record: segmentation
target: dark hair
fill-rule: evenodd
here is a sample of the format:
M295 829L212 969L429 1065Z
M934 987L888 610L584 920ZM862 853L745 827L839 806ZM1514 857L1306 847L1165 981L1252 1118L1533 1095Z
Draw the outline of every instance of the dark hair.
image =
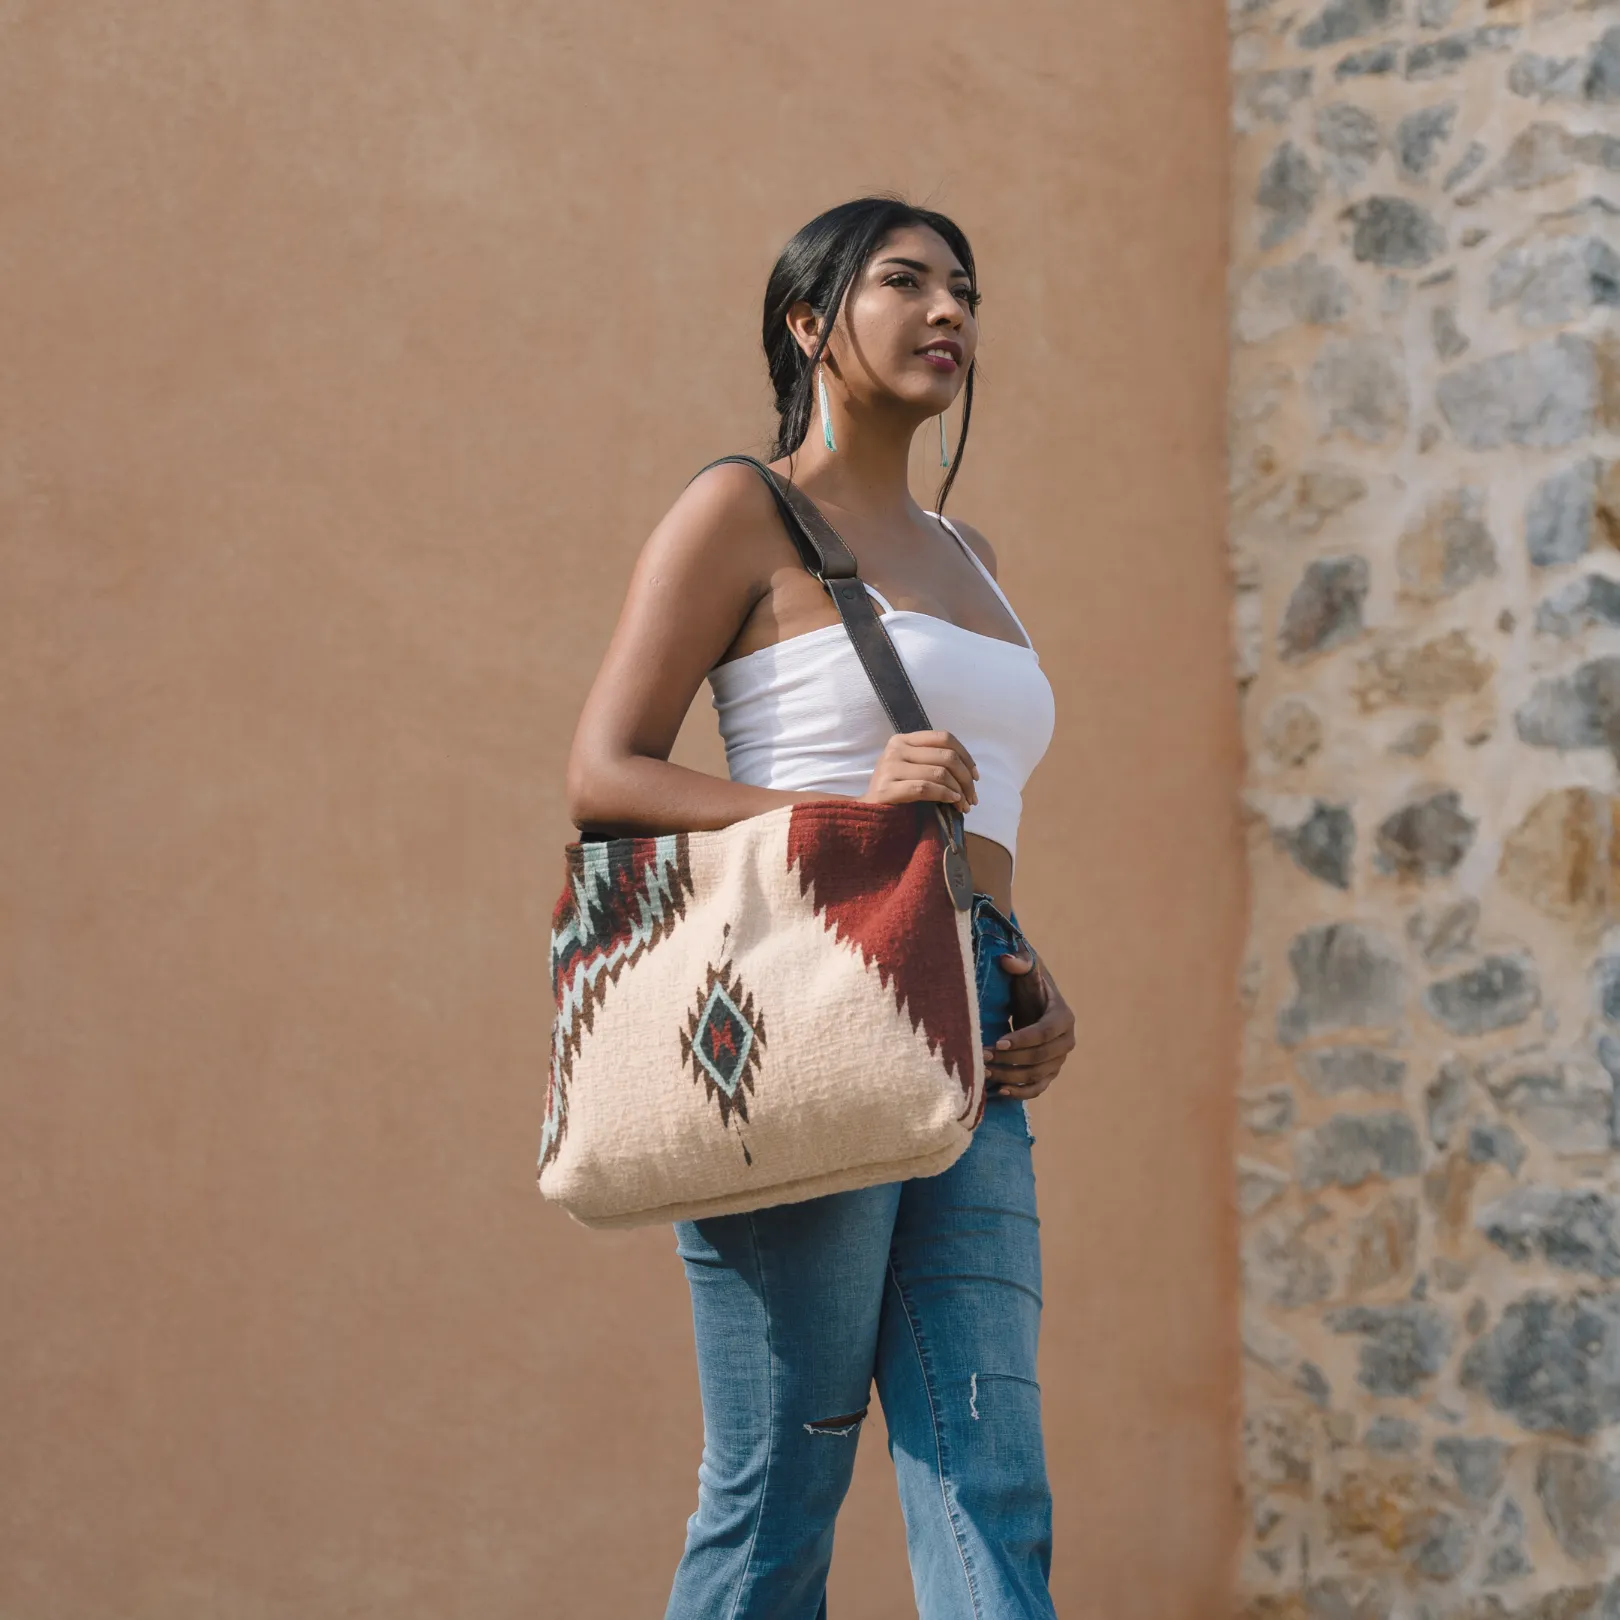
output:
M826 347L851 284L884 239L895 229L919 225L934 230L946 241L969 276L973 297L977 301L976 269L970 245L961 229L944 214L913 206L898 197L867 196L828 209L800 229L783 249L769 278L763 309L763 342L780 422L771 457L790 456L803 443L810 421L815 369ZM788 310L802 300L824 319L814 353L807 356L786 325ZM960 465L971 416L975 366L971 363L965 380L962 422L955 453L935 501L941 511Z

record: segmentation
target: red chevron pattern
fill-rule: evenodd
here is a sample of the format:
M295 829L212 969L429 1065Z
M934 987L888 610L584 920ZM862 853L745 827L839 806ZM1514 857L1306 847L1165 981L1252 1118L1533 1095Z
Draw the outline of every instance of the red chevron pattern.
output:
M956 933L957 916L942 875L943 837L929 806L840 805L822 802L796 806L790 820L787 863L798 870L802 893L813 893L814 907L841 940L854 944L895 994L897 1002L959 1082L966 1097L973 1098L974 1041L960 960L939 949L940 938Z

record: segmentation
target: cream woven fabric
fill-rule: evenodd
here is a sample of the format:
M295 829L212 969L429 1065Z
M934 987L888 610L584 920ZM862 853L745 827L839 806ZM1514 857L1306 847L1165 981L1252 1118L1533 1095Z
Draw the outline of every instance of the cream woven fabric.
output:
M586 1226L617 1227L742 1211L944 1170L964 1151L983 1112L985 1086L968 914L953 906L941 870L943 839L930 808L839 803L788 806L716 831L569 845L568 880L552 921L552 973L557 1012L538 1170L539 1189Z

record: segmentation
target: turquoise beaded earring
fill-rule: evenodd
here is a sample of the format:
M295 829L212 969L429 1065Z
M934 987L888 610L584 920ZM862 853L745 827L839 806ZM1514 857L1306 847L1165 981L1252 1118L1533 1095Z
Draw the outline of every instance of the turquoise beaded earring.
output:
M823 429L824 446L829 451L836 451L836 444L832 428L827 394L822 367L818 364L817 371L818 405Z
M939 414L940 465L947 469L950 465L950 458L948 447L945 412Z

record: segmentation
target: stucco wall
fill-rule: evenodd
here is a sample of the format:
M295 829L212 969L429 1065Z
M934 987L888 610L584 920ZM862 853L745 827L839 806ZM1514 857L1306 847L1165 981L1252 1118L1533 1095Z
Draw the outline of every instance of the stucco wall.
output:
M543 948L561 860L563 751L636 547L695 466L767 429L756 307L774 251L816 209L866 188L897 187L956 212L977 243L985 292L983 394L955 510L990 533L1059 694L1058 736L1029 793L1018 903L1078 1008L1085 1040L1036 1116L1047 1269L1043 1380L1058 1516L1059 1611L1104 1620L1204 1620L1221 1606L1235 1531L1235 1233L1227 1213L1243 897L1222 517L1225 56L1219 12L1164 0L1119 5L509 6L482 0L238 7L147 1L0 9L8 331L0 364L3 1002L0 1613L18 1618L621 1617L658 1614L694 1497L700 1433L685 1291L668 1231L591 1235L542 1204L533 1186L548 1015ZM881 1429L870 1429L840 1532L832 1595L844 1620L907 1613L909 1586ZM719 765L705 693L679 757Z

